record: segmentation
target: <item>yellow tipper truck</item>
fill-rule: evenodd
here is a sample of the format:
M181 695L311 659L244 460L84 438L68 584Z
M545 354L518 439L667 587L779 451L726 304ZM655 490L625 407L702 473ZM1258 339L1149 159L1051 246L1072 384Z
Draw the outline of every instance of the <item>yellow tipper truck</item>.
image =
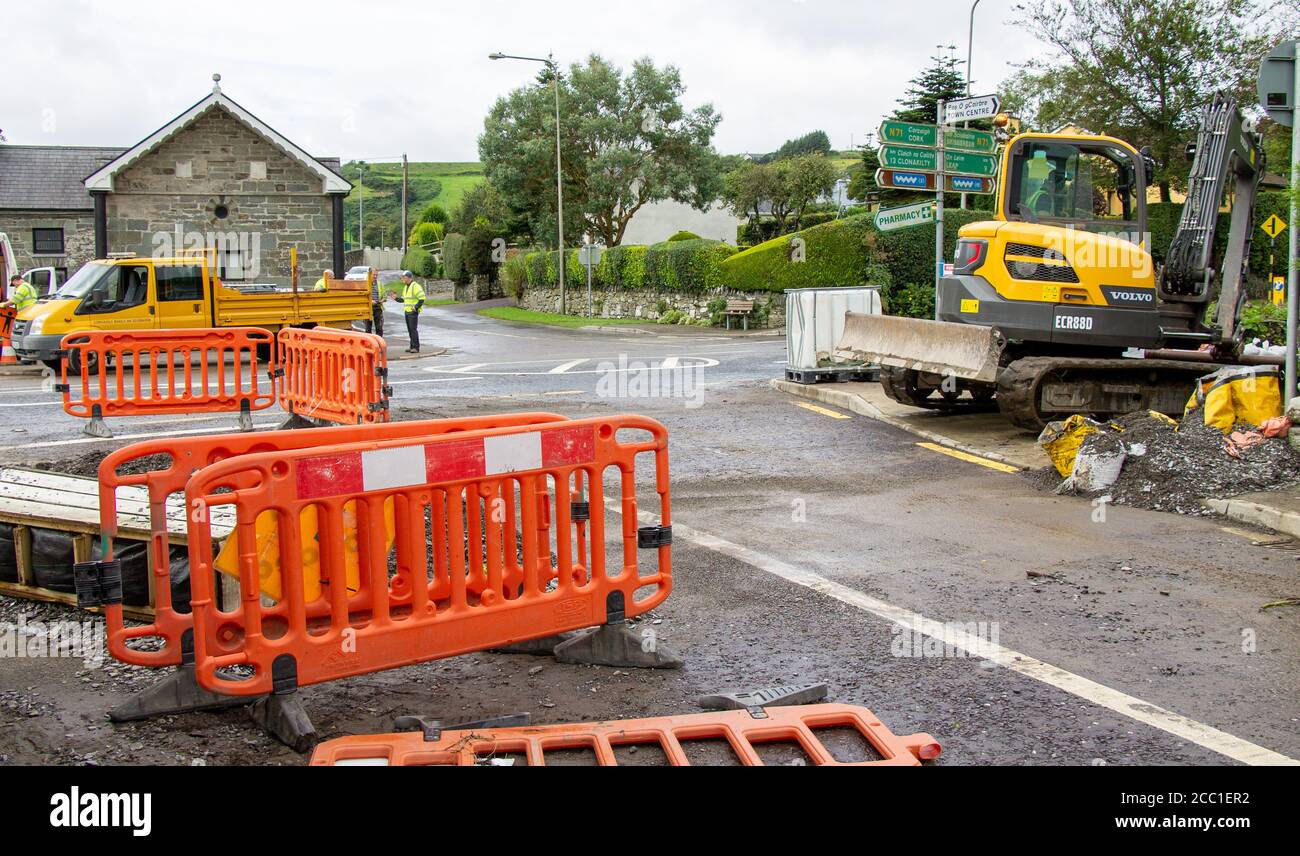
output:
M366 291L337 289L319 291L262 285L239 288L223 284L212 269L210 254L170 258L135 257L100 260L86 264L50 297L19 313L13 327L13 347L19 359L58 365L60 340L69 333L97 330L183 329L233 327L258 327L272 331L291 326L330 326L348 328L353 321L371 318L370 294Z

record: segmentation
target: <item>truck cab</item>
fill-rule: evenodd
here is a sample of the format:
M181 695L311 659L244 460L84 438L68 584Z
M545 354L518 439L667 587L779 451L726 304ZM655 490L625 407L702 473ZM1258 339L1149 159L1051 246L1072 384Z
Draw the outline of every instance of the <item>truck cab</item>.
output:
M13 348L20 359L55 363L59 358L60 342L66 334L86 331L215 328L230 326L250 326L275 331L285 326L350 326L352 320L370 318L369 294L358 290L302 291L291 288L264 287L245 291L223 285L203 255L174 258L116 257L87 263L50 297L19 313L13 327Z

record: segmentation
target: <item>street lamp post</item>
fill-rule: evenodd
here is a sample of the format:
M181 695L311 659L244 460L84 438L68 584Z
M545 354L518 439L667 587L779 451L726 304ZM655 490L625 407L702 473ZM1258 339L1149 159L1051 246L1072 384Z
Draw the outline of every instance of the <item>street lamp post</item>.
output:
M973 25L975 10L981 0L974 0L971 6L969 16L968 41L968 51L966 75L966 94L967 98L971 97L972 91L972 82L971 78L973 47ZM961 209L967 208L967 195L964 191L961 195ZM969 127L969 122L965 122L965 127Z
M359 202L359 245L364 252L365 245L364 236L364 162L358 162L359 192L358 200Z
M556 158L558 257L557 268L560 291L560 314L567 314L566 289L564 267L564 239L560 119L559 76L558 66L551 55L545 58L510 55L498 51L489 55L489 60L512 59L542 63L551 71L554 94L556 135Z

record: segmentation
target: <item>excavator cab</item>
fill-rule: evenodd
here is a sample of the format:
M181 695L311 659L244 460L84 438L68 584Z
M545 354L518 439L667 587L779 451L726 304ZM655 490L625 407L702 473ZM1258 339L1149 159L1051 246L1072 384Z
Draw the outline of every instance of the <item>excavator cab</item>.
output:
M1263 159L1259 136L1247 127L1233 99L1221 95L1203 110L1184 209L1159 272L1152 261L1147 224L1147 185L1154 166L1149 154L1117 138L1083 133L1030 133L1014 136L1004 148L994 217L961 227L951 270L936 285L936 320L849 314L836 352L839 356L881 363L884 390L899 402L939 410L984 405L995 397L998 409L1014 423L1031 429L1073 413L1102 415L1149 409L1175 414L1187 398L1187 384L1205 364L1186 359L1136 360L1124 357L1132 350L1209 351L1212 358L1232 360L1242 338L1240 316L1252 229L1251 220ZM1221 261L1215 249L1220 208L1230 196L1233 209ZM1205 317L1210 302L1216 302L1213 320Z

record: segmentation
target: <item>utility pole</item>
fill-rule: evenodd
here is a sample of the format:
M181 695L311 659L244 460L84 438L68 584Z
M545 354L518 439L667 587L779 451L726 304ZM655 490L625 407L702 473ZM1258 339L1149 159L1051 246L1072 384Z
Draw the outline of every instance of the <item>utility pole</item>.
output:
M966 68L966 97L970 98L972 94L972 80L971 76L973 49L973 26L975 10L981 0L974 0L971 6L969 18L968 41L968 54ZM967 193L963 192L961 196L960 205L962 209L967 209ZM964 122L963 127L969 128L969 122Z
M364 261L364 251L365 247L364 230L364 162L358 162L359 190L359 245L363 252L363 263Z
M1300 111L1295 104L1296 97L1300 94L1300 40L1295 40L1294 47L1291 123L1291 169L1289 219L1289 239L1287 303L1287 350L1285 360L1285 380L1287 387L1283 402L1284 409L1297 392L1297 325L1300 307L1300 252L1297 195L1300 191Z
M402 153L402 205L401 228L401 248L404 255L408 249L408 162L406 153Z
M936 186L935 219L936 236L935 241L935 263L934 314L935 320L939 320L939 287L944 271L944 200L945 178L944 170L945 164L945 126L944 115L946 103L944 99L938 99L936 107L936 169L935 180Z

